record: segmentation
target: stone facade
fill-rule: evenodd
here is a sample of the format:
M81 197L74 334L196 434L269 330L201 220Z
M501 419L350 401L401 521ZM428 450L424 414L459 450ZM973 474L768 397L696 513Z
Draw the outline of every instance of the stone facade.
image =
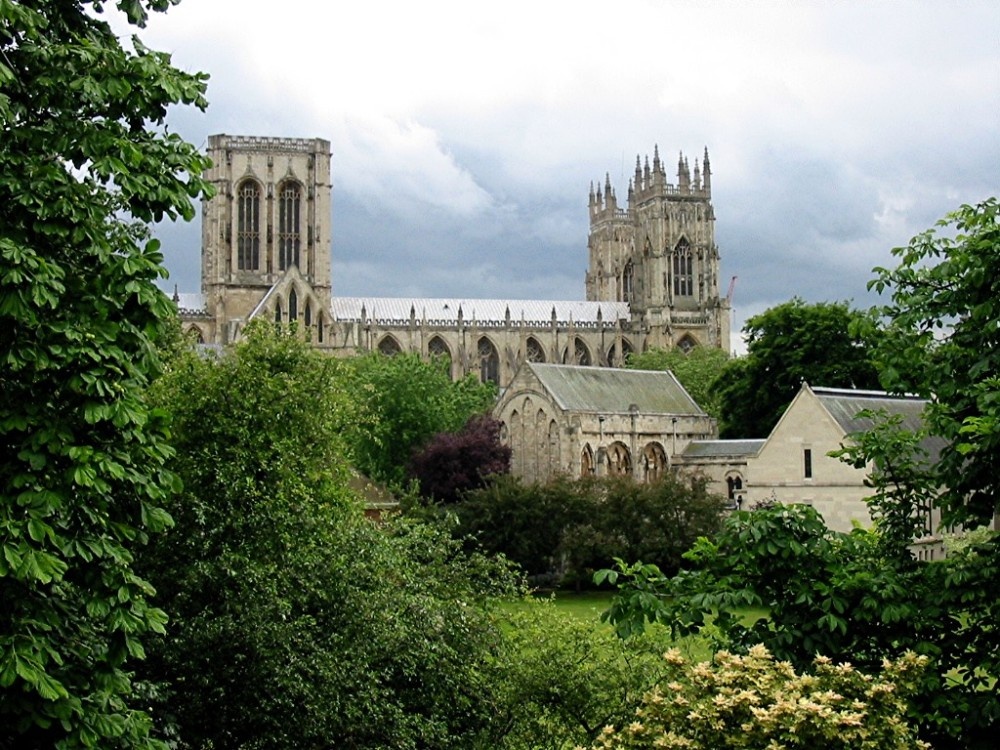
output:
M501 440L512 448L512 473L526 481L543 481L561 473L570 476L603 475L629 475L639 481L651 481L668 469L690 441L715 437L717 423L697 405L671 373L530 363L521 366L494 409L494 416L501 424Z
M685 158L679 161L677 186L668 184L658 156L629 183L629 209L619 210L609 181L590 197L590 267L586 276L586 300L568 301L333 297L331 274L331 187L329 143L325 140L211 135L208 152L214 163L207 174L217 193L203 204L201 293L174 295L184 327L206 344L224 345L237 340L243 327L253 318L298 323L316 346L341 354L375 351L448 357L455 379L471 373L506 388L524 361L619 367L628 353L656 346L714 346L729 350L729 304L718 292L719 254L714 242L714 213L711 203L711 173L707 153L691 178Z

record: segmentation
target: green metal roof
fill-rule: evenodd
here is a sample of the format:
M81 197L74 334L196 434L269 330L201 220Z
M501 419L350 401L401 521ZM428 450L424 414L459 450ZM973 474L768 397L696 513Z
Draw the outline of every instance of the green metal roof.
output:
M667 371L648 371L598 367L528 363L527 365L561 408L570 411L628 414L633 411L643 414L687 415L704 416L705 412L699 407L672 374Z

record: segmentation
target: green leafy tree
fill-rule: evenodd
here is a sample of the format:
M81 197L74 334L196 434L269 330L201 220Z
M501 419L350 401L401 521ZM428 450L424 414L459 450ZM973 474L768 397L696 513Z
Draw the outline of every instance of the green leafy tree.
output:
M377 527L366 520L350 493L344 428L356 420L359 408L341 372L351 364L313 350L295 334L262 326L247 328L244 340L218 358L182 354L153 386L154 401L172 414L173 468L184 481L184 490L169 506L176 526L144 549L138 563L157 587L171 618L169 634L151 642L140 675L160 688L153 708L172 741L185 748L464 748L495 735L495 692L489 678L502 634L488 604L489 595L515 592L515 582L504 563L462 553L457 542L428 527L402 522Z
M512 477L471 492L452 508L459 519L458 535L472 537L485 552L501 554L518 564L535 583L582 584L591 580L593 570L611 564L614 558L645 559L673 572L683 564L682 555L700 536L714 534L721 524L724 501L708 492L704 479L667 474L654 482L638 483L626 477L572 479L561 475L545 483L525 484Z
M859 333L851 326L866 317L864 312L851 309L847 303L808 303L796 298L748 319L743 330L747 340L747 354L730 362L723 370L715 386L721 406L720 436L724 438L761 438L767 436L799 389L803 381L827 387L879 388L878 375L872 360L872 348L877 331L870 327Z
M125 48L102 17L105 5L117 5L133 25L143 26L147 11L166 10L166 0L125 0L115 3L0 1L0 545L0 747L150 747L148 716L134 709L127 659L142 656L145 634L163 629L165 614L150 604L151 586L133 571L134 550L171 522L162 507L176 482L163 465L168 455L163 414L146 406L142 392L159 365L151 342L171 306L153 282L164 273L157 242L148 239L147 223L166 217L191 219L192 202L206 187L200 176L207 164L194 148L162 128L167 107L178 102L204 108L205 77L173 69L168 55L147 49L137 38Z
M644 352L630 355L627 362L629 369L671 371L699 406L712 416L717 418L721 417L721 405L718 393L714 386L716 381L725 367L730 361L729 354L719 348L699 346L686 353L679 348L667 349L650 349Z
M422 447L437 433L459 431L472 416L488 412L494 403L496 394L494 386L481 383L471 376L452 383L443 360L424 361L416 354L384 355L374 353L352 358L346 378L361 408L359 421L347 432L356 465L366 475L396 487L406 485L408 465L414 452Z
M929 432L947 442L934 473L943 491L938 501L947 511L945 520L973 525L990 522L1000 503L1000 484L995 463L1000 451L1000 312L997 302L996 280L1000 272L1000 204L995 197L975 206L964 206L937 223L943 235L932 229L914 237L907 246L892 250L901 263L894 269L877 268L868 288L891 295L891 301L873 311L886 330L884 344L877 349L877 360L884 386L893 392L918 394L931 400L925 414Z

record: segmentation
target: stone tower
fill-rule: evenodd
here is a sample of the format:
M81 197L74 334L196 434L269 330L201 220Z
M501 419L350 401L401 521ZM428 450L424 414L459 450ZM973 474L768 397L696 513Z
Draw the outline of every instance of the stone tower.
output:
M326 310L331 296L331 205L330 144L327 140L214 135L209 137L208 154L213 163L205 176L216 188L216 195L203 204L202 239L202 291L206 314L216 321L214 341L223 345L236 339L242 325L275 286L294 275L297 287L307 286ZM302 311L291 309L286 299L284 310L278 305L276 315L301 319ZM312 310L307 307L305 314L311 318Z
M696 158L693 173L682 153L677 162L677 184L669 184L656 147L651 165L647 155L644 165L637 156L634 177L629 180L627 208L620 208L608 175L603 186L591 187L589 199L589 269L585 279L587 300L628 302L631 310L631 329L642 336L642 348L679 346L686 350L701 344L729 350L729 303L719 294L719 252L714 240L714 212L711 200L711 169L707 148L700 164Z

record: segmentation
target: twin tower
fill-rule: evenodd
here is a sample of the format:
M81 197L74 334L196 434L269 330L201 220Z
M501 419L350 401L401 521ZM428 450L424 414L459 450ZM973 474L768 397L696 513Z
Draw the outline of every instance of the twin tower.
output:
M729 350L729 303L719 295L719 254L714 239L714 214L711 201L711 168L707 152L692 170L683 154L677 164L677 183L669 183L657 149L643 165L637 157L635 173L629 182L627 205L620 208L609 178L589 194L589 266L586 276L586 301L449 299L436 298L334 297L331 282L331 199L330 144L327 140L219 135L210 136L208 154L213 163L206 175L217 193L202 206L202 293L175 295L185 329L205 343L226 344L238 339L244 326L254 318L297 323L317 346L346 353L372 350L417 352L423 356L448 356L455 378L474 372L505 387L522 361L608 366L620 366L626 353L651 348L710 346Z

